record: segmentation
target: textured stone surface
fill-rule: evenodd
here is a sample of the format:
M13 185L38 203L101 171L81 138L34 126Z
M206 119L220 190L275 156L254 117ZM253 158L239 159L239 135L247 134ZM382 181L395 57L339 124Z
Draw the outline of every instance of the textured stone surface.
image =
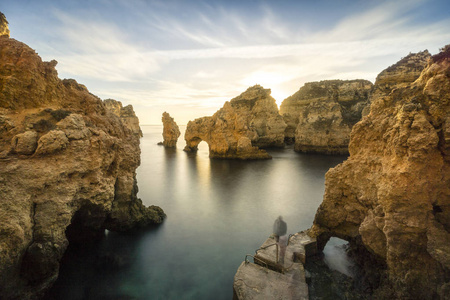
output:
M230 101L225 103L223 107L212 116L200 118L189 122L187 126L185 136L186 144L185 151L196 151L198 144L202 141L208 142L209 147L210 157L218 158L241 159L265 159L270 158L266 151L258 149L258 147L284 147L284 132L286 125L279 113L274 98L270 96L270 89L265 89L258 85L246 89L248 90ZM251 143L247 143L249 139Z
M353 127L351 142L349 146L350 156L347 161L330 170L326 175L326 189L323 202L316 213L312 233L317 236L319 245L323 246L328 236L336 236L352 241L362 241L363 246L387 266L387 274L393 297L400 299L445 299L449 284L450 198L450 164L448 130L450 119L450 50L448 46L444 52L433 57L415 82L408 72L393 73L394 79L390 79L388 75L377 77L381 81L395 87L391 92L383 91L373 97L369 114ZM423 60L405 59L415 75L423 64ZM403 60L380 74L389 74L389 70L405 70L401 65ZM418 66L412 65L411 61L416 61Z
M417 79L427 64L427 62L431 55L427 50L417 53L411 53L396 63L382 71L377 77L373 89L371 97L369 99L369 103L374 99L389 95L389 94L393 89L407 86ZM363 116L367 115L370 111L370 103L366 106L365 106L362 113Z
M315 244L315 240L310 237L304 232L299 232L290 237L290 241L285 250L285 257L283 262L277 260L277 250L274 236L272 236L265 241L255 255L254 264L246 261L241 264L236 273L234 279L233 290L234 294L233 299L239 300L260 299L308 299L308 287L306 283L305 272L303 264L306 256L313 255L317 252L311 251L305 251L305 245Z
M163 145L168 148L175 147L178 139L181 134L179 128L177 124L171 116L170 118L170 114L166 112L165 111L162 115L163 129Z
M3 13L0 12L0 36L5 36L9 37L10 35L9 27L6 18Z
M326 80L328 81L313 82L307 83L297 92L283 101L280 107L280 112L287 124L286 133L286 139L289 143L295 140L295 150L299 152L314 152L330 154L344 154L348 153L348 145L352 126L360 120L362 111L368 102L368 98L372 88L372 83L366 80Z
M55 69L56 61L43 62L33 50L20 42L3 35L0 39L0 247L0 297L7 299L29 299L41 296L58 277L59 262L70 242L101 237L106 229L120 231L161 222L165 214L159 207L144 207L137 197L136 170L140 162L139 136L140 132L138 120L130 106L123 108L119 101L103 102L74 80L60 80Z
M121 102L113 99L107 99L103 101L103 102L108 110L113 112L117 116L121 118L123 124L134 134L140 137L144 136L143 135L139 125L139 121L135 114L132 106L130 105L123 107Z
M16 135L12 140L12 151L14 151L19 154L22 154L29 155L34 153L37 147L38 136L37 132L33 131L26 131L26 132Z

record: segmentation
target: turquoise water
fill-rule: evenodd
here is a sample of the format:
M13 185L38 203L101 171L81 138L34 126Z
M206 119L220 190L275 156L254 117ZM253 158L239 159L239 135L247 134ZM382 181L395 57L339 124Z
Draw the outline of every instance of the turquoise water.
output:
M107 233L102 241L81 247L71 247L63 261L60 278L47 298L80 299L232 299L233 276L246 254L253 254L271 233L274 220L281 214L287 223L289 234L309 228L313 221L315 212L322 200L324 189L324 176L327 170L343 161L346 157L338 156L308 155L295 153L292 147L269 150L272 160L246 162L225 160L212 160L208 158L208 149L206 143L202 142L196 155L183 152L184 140L180 138L177 149L166 149L156 143L162 140L162 126L142 126L144 136L141 140L142 155L138 175L139 196L147 206L153 204L163 207L168 217L161 226L130 234Z

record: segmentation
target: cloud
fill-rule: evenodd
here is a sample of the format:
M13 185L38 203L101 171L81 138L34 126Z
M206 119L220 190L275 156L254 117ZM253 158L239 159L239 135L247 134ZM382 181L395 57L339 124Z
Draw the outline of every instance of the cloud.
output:
M58 9L53 12L59 22L55 29L55 39L42 45L47 57L59 60L58 71L65 77L74 77L82 83L93 82L88 87L94 93L104 98L114 98L141 107L147 116L139 116L146 119L151 109L160 110L169 107L177 111L176 118L183 119L196 113L213 112L220 108L224 102L243 92L248 86L259 84L272 89L273 96L280 102L307 81L361 78L373 81L380 71L409 53L428 49L435 52L450 39L450 18L435 22L417 22L424 1L387 1L364 10L357 10L333 23L324 21L324 26L319 30L303 30L297 20L285 20L279 10L270 2L243 10L230 6L198 2L191 7L183 2L173 3L140 1L137 9L126 1L117 1L129 19L136 19L132 27L123 27L113 18L103 18L101 14L87 16L78 12L71 13ZM155 116L154 123L159 123L159 111Z

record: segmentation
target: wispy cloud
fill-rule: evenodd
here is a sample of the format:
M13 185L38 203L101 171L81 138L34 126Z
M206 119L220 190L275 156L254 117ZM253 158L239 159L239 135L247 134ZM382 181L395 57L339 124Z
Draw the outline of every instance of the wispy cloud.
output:
M279 8L269 2L240 10L227 5L198 2L190 6L181 1L175 4L169 1L157 2L140 1L131 6L128 1L116 0L124 12L117 12L118 17L125 14L136 23L133 30L115 22L115 18L91 17L58 9L53 11L58 23L53 30L54 41L41 43L46 57L55 58L59 61L58 70L63 77L74 77L84 83L94 83L88 88L103 97L110 97L142 107L141 118L144 123L159 122L159 117L152 121L149 109L159 110L165 107L176 110L184 123L196 113L216 111L225 102L243 91L250 85L259 84L272 89L273 95L279 103L306 82L315 80L365 78L373 81L379 72L406 54L428 48L434 52L450 40L450 18L445 18L437 22L419 22L421 5L427 4L425 0L405 1L386 1L366 9L357 10L348 16L340 12L344 17L317 30L305 30L297 20L286 21Z

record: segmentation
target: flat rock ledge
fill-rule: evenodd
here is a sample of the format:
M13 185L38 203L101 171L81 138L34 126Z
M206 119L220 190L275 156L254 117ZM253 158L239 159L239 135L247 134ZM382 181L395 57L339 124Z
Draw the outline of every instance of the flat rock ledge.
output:
M233 292L233 300L268 299L309 299L308 287L306 280L304 265L308 257L312 256L317 254L317 244L315 239L307 235L304 231L291 235L290 234L283 264L280 260L277 254L277 247L274 236L270 236L255 253L255 255L246 255L245 261L241 263L234 277ZM253 257L253 264L248 259L249 257Z

